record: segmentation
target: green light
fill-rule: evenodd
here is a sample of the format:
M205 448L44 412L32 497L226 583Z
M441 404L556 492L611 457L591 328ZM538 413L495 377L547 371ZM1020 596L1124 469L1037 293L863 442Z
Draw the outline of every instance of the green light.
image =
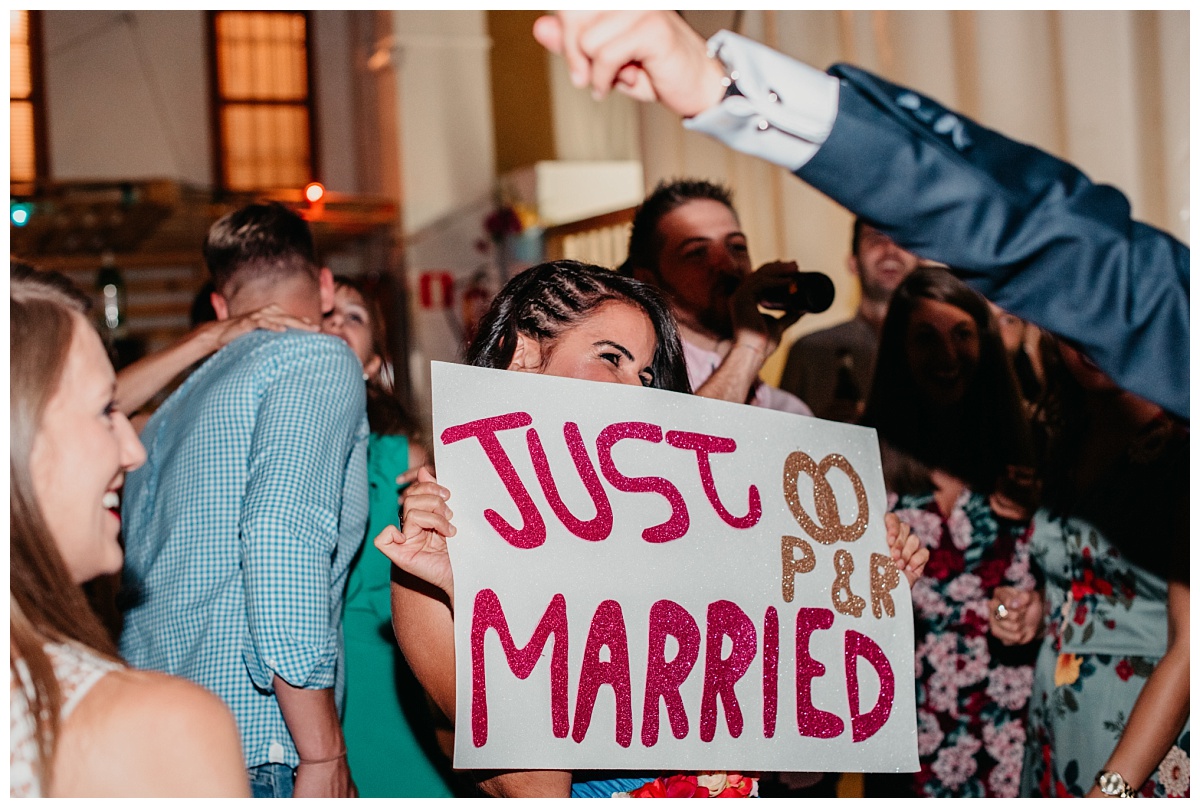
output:
M33 204L24 202L14 202L10 204L10 216L13 225L17 227L23 227L28 224L33 212Z

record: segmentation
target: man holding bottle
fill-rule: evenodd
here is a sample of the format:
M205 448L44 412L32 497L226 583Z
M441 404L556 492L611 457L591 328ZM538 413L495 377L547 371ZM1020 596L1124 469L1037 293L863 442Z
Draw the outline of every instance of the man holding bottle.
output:
M796 396L762 382L758 375L767 358L777 349L783 332L808 310L815 310L824 300L805 309L784 301L799 279L812 280L812 274L799 275L795 262L771 262L753 271L746 236L742 231L728 189L704 180L686 179L659 184L636 211L630 238L629 256L620 271L662 289L678 322L692 388L698 395L811 416L812 410ZM760 312L760 306L778 309L779 315Z

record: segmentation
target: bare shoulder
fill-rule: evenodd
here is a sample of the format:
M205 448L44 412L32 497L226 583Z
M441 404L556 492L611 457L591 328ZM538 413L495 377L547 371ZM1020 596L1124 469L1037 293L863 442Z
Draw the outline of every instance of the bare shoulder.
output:
M194 683L157 673L124 669L109 674L98 682L65 722L56 756L55 796L249 796L239 734L231 714L220 698Z
M159 729L168 730L175 726L217 728L233 723L232 715L219 697L202 687L184 679L150 671L123 669L107 677L95 688L95 695L104 695L105 712L120 713L111 718L114 728L126 723L142 726L148 722Z

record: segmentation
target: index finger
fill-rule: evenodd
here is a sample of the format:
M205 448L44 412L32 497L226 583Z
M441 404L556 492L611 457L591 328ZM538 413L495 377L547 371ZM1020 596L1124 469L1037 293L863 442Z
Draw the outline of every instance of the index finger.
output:
M558 15L551 13L540 17L535 21L532 31L535 40L552 53L561 55L562 51L564 34L562 21Z
M584 54L580 45L580 39L585 29L600 13L592 11L560 11L555 13L559 24L559 53L565 58L573 86L580 89L588 84L591 71L591 60Z
M1014 608L1023 609L1029 606L1032 600L1032 594L1027 590L1013 589L1011 593L1007 598L1007 602L1010 608Z

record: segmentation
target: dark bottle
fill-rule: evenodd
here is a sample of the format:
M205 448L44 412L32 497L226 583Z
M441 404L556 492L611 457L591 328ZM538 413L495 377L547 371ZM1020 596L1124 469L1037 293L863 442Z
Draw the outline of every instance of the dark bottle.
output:
M819 313L828 309L832 303L835 295L835 288L831 279L822 272L797 272L784 290L773 289L765 292L758 302L765 309L795 313Z

